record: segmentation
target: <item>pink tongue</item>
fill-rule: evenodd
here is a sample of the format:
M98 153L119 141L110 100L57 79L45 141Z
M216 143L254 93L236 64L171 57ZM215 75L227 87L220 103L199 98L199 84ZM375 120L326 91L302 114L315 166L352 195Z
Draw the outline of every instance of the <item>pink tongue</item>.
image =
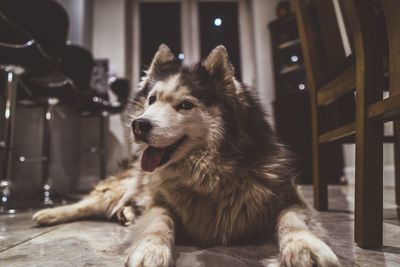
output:
M165 150L165 148L158 148L150 146L149 146L143 153L141 161L141 166L144 171L151 172L158 167L160 163Z

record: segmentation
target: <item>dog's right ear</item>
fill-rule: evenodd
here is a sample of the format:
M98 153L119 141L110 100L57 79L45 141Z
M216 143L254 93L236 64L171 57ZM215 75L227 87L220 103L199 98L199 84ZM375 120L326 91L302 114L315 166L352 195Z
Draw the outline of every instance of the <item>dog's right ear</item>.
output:
M212 50L208 56L203 62L203 64L207 71L212 75L216 75L221 76L224 80L229 81L231 81L234 76L234 69L229 59L228 53L226 49L223 45L219 45Z
M150 74L154 73L154 70L159 66L166 63L175 61L177 60L176 58L171 51L169 47L165 44L161 44L158 49L154 56L151 64L149 69L148 69L147 73Z

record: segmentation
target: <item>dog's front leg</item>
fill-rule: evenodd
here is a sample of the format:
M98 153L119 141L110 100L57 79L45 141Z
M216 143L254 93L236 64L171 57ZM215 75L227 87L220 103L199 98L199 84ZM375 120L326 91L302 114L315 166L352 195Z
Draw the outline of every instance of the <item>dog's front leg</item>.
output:
M277 227L279 242L281 257L281 266L288 267L326 266L333 267L341 266L336 256L330 248L311 231L309 223L307 211L305 209L298 207L293 207L282 211L277 222L278 223Z
M144 224L143 230L131 249L129 251L126 266L131 267L136 267L140 266L147 267L165 267L173 265L173 261L172 252L174 244L175 234L175 225L169 211L160 207L153 207L141 218L139 224Z

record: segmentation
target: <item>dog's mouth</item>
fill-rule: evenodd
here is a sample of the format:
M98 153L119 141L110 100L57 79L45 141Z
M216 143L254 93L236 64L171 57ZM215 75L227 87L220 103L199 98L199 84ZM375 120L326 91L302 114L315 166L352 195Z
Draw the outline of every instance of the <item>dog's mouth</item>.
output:
M184 136L174 143L168 146L161 148L156 147L152 146L148 146L148 147L143 153L141 161L141 166L144 171L149 172L153 172L156 168L161 166L168 162L170 159L172 154L182 145L185 140L187 136Z

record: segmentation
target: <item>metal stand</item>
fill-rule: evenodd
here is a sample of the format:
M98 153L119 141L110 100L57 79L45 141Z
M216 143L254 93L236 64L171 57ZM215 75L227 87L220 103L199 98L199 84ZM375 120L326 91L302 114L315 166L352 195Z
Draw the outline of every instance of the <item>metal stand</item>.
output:
M51 197L51 180L50 169L52 162L52 144L54 125L54 118L55 106L59 103L58 99L54 98L48 98L45 103L44 114L43 130L42 143L42 152L41 156L28 157L22 156L18 157L20 162L29 163L42 163L42 187L43 197L41 201L40 205L45 206L51 206L55 203Z
M0 204L0 214L9 213L15 213L15 209L11 208L9 203L11 190L10 191L12 180L12 169L14 142L15 119L15 115L17 91L17 76L23 74L23 69L19 67L15 66L7 66L0 68L6 71L7 76L6 91L6 101L5 110L3 114L4 118L4 128L3 128L5 140L0 143L0 148L5 151L4 159L1 163L0 174L0 195L1 199Z
M42 163L42 187L43 193L41 201L40 206L53 206L54 202L51 196L52 192L51 187L51 180L50 169L52 162L52 145L54 126L54 119L55 107L59 101L57 98L47 98L45 103L44 114L42 144L42 154L39 156L29 156L31 157L20 156L19 159L20 162L29 163Z
M42 155L44 159L42 163L42 175L43 197L43 202L42 204L46 206L53 205L53 201L51 198L51 185L50 168L52 161L52 144L54 117L54 113L55 105L57 105L59 101L55 98L49 98L46 103L44 117L44 123L43 142Z
M100 128L99 148L99 154L100 174L100 179L103 180L106 178L106 135L106 120L108 116L108 112L102 111L99 117L100 121L99 129Z

